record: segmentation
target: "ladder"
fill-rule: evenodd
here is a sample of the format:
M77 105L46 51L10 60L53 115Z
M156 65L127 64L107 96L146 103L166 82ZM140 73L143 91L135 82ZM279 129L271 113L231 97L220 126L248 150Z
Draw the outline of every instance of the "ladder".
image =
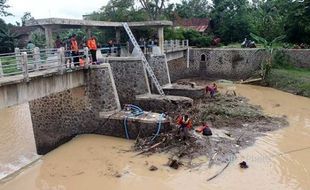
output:
M153 71L145 57L133 34L127 23L122 23L122 24L128 35L135 48L137 49L139 54L141 57L144 68L146 68L147 71L152 80L155 85L157 90L158 90L159 94L163 96L165 95L163 90Z

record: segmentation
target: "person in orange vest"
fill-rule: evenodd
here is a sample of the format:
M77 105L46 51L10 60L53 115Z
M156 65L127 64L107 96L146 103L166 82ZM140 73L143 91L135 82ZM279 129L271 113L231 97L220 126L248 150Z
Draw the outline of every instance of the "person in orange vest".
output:
M87 47L89 48L91 55L92 59L92 63L95 64L96 64L97 60L96 55L97 50L97 46L96 39L94 35L91 35L91 38L87 40Z
M192 127L192 122L188 115L186 114L183 116L178 116L177 121L178 126L179 124L178 134L181 133L181 139L182 137L184 141L187 137L188 138L189 131Z
M74 66L79 66L79 51L78 44L76 38L76 34L73 34L70 40L71 44L70 48L71 50L71 55L73 58Z

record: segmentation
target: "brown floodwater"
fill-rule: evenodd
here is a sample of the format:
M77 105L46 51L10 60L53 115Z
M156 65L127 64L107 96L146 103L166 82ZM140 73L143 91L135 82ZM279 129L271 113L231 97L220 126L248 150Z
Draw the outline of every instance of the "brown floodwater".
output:
M254 146L244 149L222 174L208 183L207 179L219 171L224 166L215 166L210 169L208 167L207 158L201 158L194 161L198 163L207 163L199 167L192 169L184 169L175 170L165 166L168 155L154 155L149 157L141 156L134 157L134 153L128 152L133 142L117 138L95 135L86 135L80 136L42 157L39 161L27 168L17 175L0 183L0 190L33 190L40 189L45 190L124 189L133 189L138 190L151 189L202 189L206 190L210 189L225 190L229 189L238 190L259 189L268 190L275 189L294 190L298 189L305 190L310 189L310 134L310 99L293 95L273 89L247 85L236 85L237 93L250 99L250 103L261 106L268 115L279 116L286 115L290 125L289 127L280 129L258 138ZM17 158L25 153L18 154L20 150L33 154L34 144L32 130L27 121L23 121L16 126L12 125L6 126L14 132L1 132L1 150L6 152L1 152L0 161L6 163ZM18 111L25 108L16 107L11 110L2 112L0 116L1 130L4 121L30 119L29 108L24 107L29 110ZM9 139L2 140L9 135L18 137L13 140L13 144L20 148L10 148ZM246 171L239 168L238 163L244 160L248 163L249 167ZM27 126L22 127L25 131L16 133L16 128L26 122ZM158 166L158 171L149 171L148 168L152 165ZM7 115L13 114L10 120Z

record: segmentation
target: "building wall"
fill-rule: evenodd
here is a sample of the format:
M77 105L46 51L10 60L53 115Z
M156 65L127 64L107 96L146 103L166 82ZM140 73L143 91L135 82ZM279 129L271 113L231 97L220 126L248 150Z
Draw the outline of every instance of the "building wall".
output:
M144 68L140 59L128 57L129 58L109 58L109 62L111 66L117 90L121 104L130 103L134 101L136 95L150 93L150 89L149 84L147 78L146 72Z

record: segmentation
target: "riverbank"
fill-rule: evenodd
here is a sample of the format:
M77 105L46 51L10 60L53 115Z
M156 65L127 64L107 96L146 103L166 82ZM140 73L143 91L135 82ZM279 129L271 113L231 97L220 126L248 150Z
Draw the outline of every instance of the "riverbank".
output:
M294 94L307 97L310 97L310 69L306 69L296 68L290 67L292 68L276 68L272 69L270 74L267 76L265 80L261 82L261 85L270 87L285 91Z

